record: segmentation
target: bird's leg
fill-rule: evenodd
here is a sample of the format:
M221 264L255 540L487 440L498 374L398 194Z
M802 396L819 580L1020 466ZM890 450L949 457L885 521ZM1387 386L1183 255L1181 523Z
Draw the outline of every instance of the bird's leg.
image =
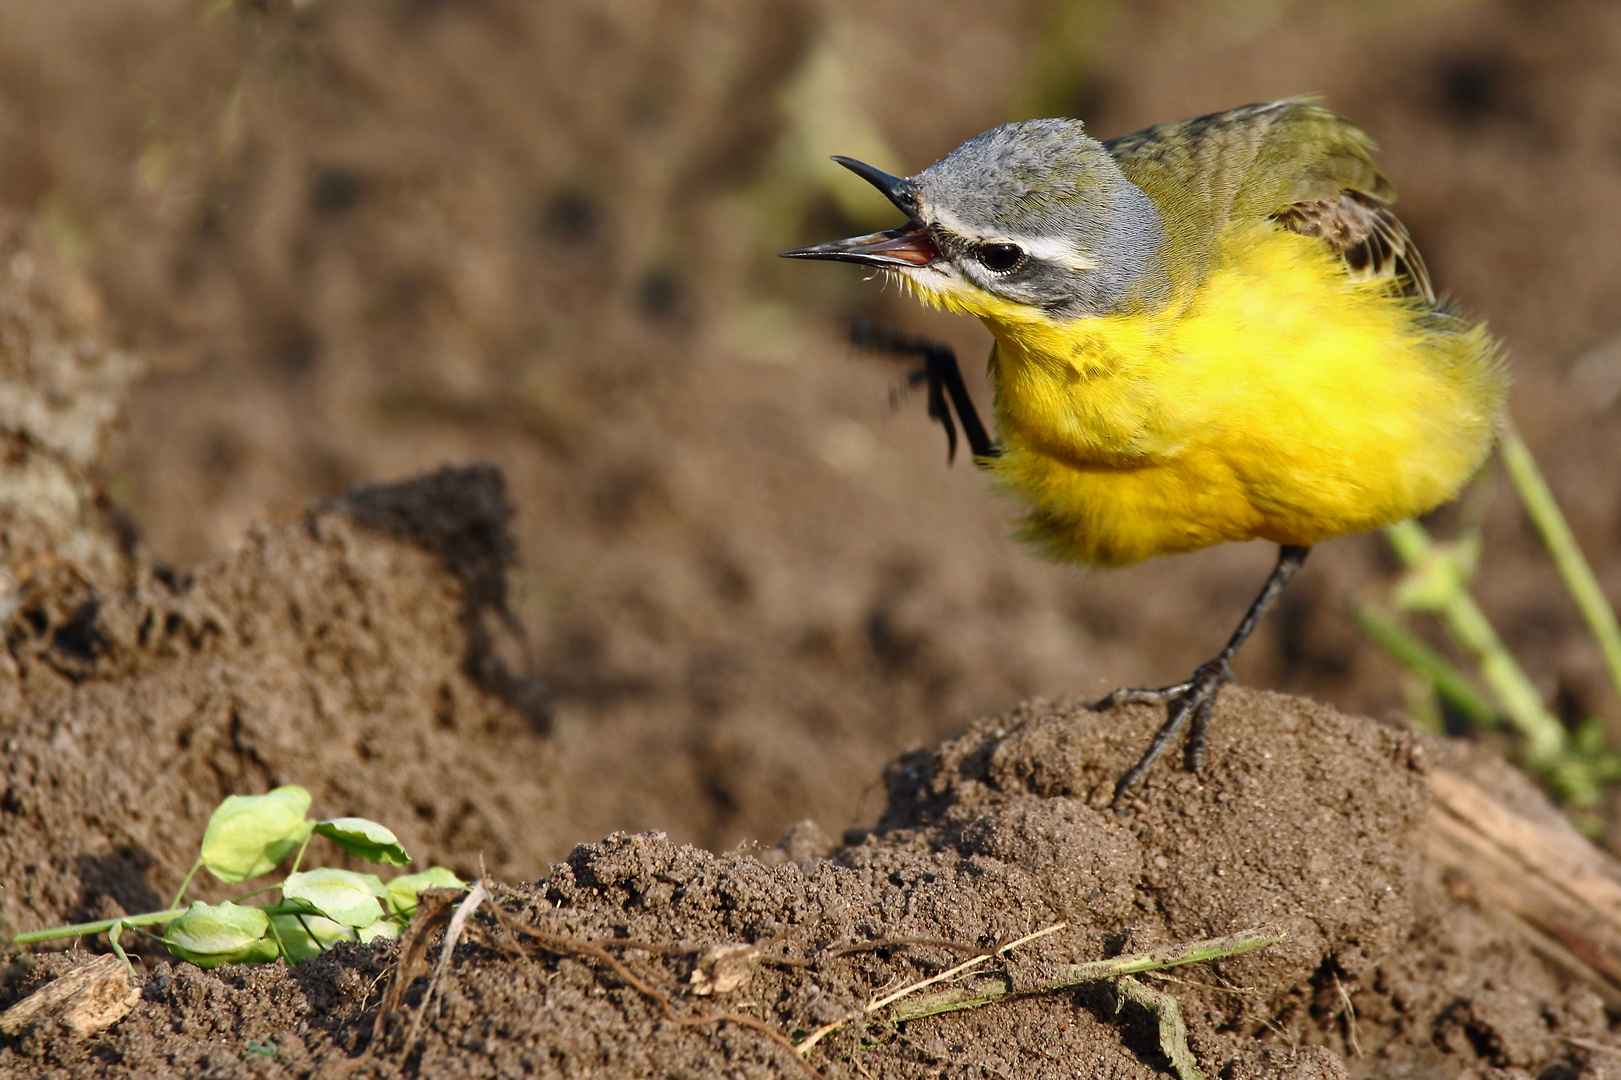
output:
M952 413L961 424L971 452L975 458L995 457L1001 452L990 438L967 388L952 348L943 344L900 334L867 321L859 321L852 326L851 337L853 345L905 355L917 355L923 358L924 366L907 374L907 385L927 384L928 416L940 423L945 430L948 442L948 462L954 460L957 444L957 432Z
M1305 559L1311 548L1303 546L1281 545L1277 564L1221 653L1196 669L1189 681L1153 690L1117 690L1087 707L1100 711L1125 703L1169 704L1167 718L1138 762L1118 780L1111 804L1117 806L1126 792L1140 782L1164 750L1187 728L1185 759L1189 772L1201 767L1210 716L1221 686L1232 678L1231 661Z

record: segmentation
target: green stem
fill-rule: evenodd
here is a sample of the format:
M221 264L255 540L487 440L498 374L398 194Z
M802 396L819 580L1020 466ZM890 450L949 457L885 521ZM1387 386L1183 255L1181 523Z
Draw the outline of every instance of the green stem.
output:
M273 919L269 922L269 930L271 935L276 941L281 957L286 961L289 956L285 943ZM307 933L307 925L305 928Z
M1233 956L1281 942L1287 936L1281 930L1257 929L1237 934L1097 961L1063 967L1053 979L1041 985L1014 989L1011 979L1004 975L987 975L956 987L903 1000L891 1007L889 1018L897 1022L980 1006L1003 1000L1060 990L1078 984Z
M170 921L185 913L186 909L178 907L164 911L51 928L18 934L13 939L16 944L23 945L49 940L83 936L110 932L115 926L130 927L140 927Z
M1158 1021L1160 1048L1170 1061L1180 1080L1206 1080L1205 1074L1200 1070L1188 1044L1186 1025L1175 997L1153 989L1131 977L1122 977L1115 983L1121 1004L1129 1000L1155 1014Z
M281 886L279 882L274 884L267 885L232 898L231 902L240 905L246 900L259 895L270 892L279 890Z
M307 836L299 848L291 868L289 872L289 876L298 872L301 862L306 850L315 834L312 827L311 831Z
M1530 453L1511 425L1505 421L1499 437L1500 454L1511 480L1528 514L1543 540L1567 589L1600 648L1614 685L1621 691L1621 627L1595 576Z
M171 903L171 908L181 907L184 896L196 874L205 865L200 857L190 869Z
M1461 581L1433 609L1459 647L1475 659L1482 677L1498 701L1510 723L1525 742L1527 762L1539 772L1554 763L1564 751L1566 739L1564 727L1544 706L1540 694L1508 651ZM1409 568L1417 567L1436 555L1431 539L1419 523L1410 520L1386 527L1385 535L1400 558Z
M126 925L123 919L115 921L113 926L109 928L108 935L109 943L115 954L123 963L132 981L138 978L137 974L125 951L120 945L119 938Z
M1471 725L1481 728L1495 727L1499 722L1498 710L1477 687L1471 678L1430 646L1394 617L1369 605L1359 605L1353 612L1353 617L1362 631L1404 667L1429 680L1440 695L1463 715Z
M33 944L43 941L107 933L126 928L137 928L171 921L186 913L189 908L177 907L163 911L50 928L18 934L12 940L19 945ZM309 914L309 909L297 904L284 902L262 906L266 914Z

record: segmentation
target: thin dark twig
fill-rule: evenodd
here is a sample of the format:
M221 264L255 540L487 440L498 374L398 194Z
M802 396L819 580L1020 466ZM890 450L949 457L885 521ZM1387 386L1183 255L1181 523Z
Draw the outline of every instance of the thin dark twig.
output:
M723 1012L684 1016L677 1011L667 995L639 976L599 943L570 938L550 933L532 925L515 921L496 904L491 909L500 923L509 931L529 938L546 951L561 956L582 956L595 960L611 970L618 978L658 1006L666 1020L683 1027L696 1027L723 1022L730 1022L760 1033L789 1053L794 1061L807 1075L820 1078L822 1074L807 1062L788 1039L762 1020L741 1013Z
M943 948L967 956L993 956L1001 946L989 949L943 939L921 938L891 938L856 944L827 950L828 955L839 956L874 951L886 948L906 946L935 947Z

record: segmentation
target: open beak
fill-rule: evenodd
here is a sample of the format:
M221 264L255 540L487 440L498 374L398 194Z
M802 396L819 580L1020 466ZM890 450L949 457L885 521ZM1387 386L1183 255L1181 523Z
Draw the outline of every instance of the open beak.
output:
M785 251L781 257L847 261L887 268L915 268L929 266L942 256L937 247L922 225L913 221L897 229Z
M850 158L836 156L832 159L874 185L910 219L905 225L896 229L782 252L782 257L837 260L891 268L913 268L929 266L941 258L941 252L919 219L916 185L910 179L894 176L865 163Z

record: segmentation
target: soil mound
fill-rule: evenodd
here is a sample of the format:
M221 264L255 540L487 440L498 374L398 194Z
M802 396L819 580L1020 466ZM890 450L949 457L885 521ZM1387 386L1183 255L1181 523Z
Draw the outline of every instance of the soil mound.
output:
M543 851L564 841L546 830L548 754L538 685L512 667L522 656L503 615L507 508L498 471L476 467L449 470L393 487L366 486L286 527L254 533L234 554L204 564L184 580L149 575L129 593L99 593L65 606L38 589L10 625L10 669L0 673L0 692L8 698L0 859L4 914L14 924L28 927L160 909L195 857L201 824L222 797L295 782L309 788L323 812L364 816L389 823L416 857L476 874L480 858L495 872L543 864Z
M1438 751L1407 733L1286 696L1231 689L1216 716L1206 773L1157 772L1124 815L1105 808L1113 778L1157 721L1149 708L1104 715L1036 703L980 724L936 750L904 757L888 771L890 804L878 829L836 848L807 822L774 849L715 855L649 834L618 834L579 848L532 886L494 886L426 1003L430 949L345 947L299 968L217 969L158 963L134 1012L97 1041L21 1040L0 1056L0 1068L85 1077L119 1061L126 1075L573 1076L787 1076L800 1067L783 1041L850 1017L875 997L1059 922L1064 927L987 963L1021 992L1048 985L1060 966L1268 925L1288 933L1282 944L1187 970L1157 986L1179 1001L1191 1047L1205 1071L1229 1077L1581 1072L1582 1044L1607 1030L1603 1001L1534 956L1507 922L1453 886L1414 840L1430 801L1427 769ZM809 1061L827 1076L1153 1076L1167 1073L1154 1018L1103 982L898 1024L845 1025L822 1038Z

